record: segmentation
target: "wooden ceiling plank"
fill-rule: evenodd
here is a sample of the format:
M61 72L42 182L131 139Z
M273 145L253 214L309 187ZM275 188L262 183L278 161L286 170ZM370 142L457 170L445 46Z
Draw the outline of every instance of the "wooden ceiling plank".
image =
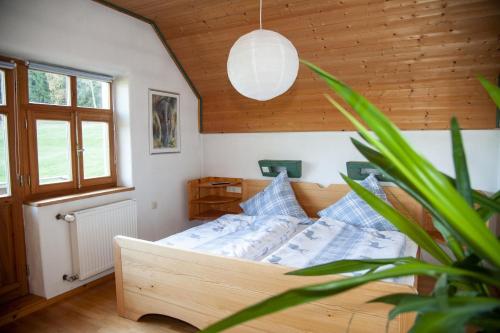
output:
M475 78L479 72L495 82L500 71L500 41L497 34L500 29L500 6L496 0L418 0L369 0L331 1L278 0L264 2L264 27L281 32L293 42L302 57L312 61L330 71L368 97L404 129L440 129L449 127L449 116L457 113L463 128L491 128L495 126L495 108ZM273 100L263 103L247 99L238 94L230 84L226 72L227 55L232 44L243 34L256 28L258 21L258 0L173 0L114 0L115 3L155 21L204 99L204 132L248 132L322 130L350 130L352 126L332 110L320 94L329 90L321 81L302 66L296 83L287 93Z

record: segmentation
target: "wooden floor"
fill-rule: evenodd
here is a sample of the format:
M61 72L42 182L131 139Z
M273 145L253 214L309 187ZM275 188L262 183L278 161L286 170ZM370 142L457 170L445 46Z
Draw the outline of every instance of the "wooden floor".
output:
M114 280L88 290L81 294L72 297L22 318L10 324L0 327L0 333L25 333L29 332L44 333L109 333L133 332L156 333L189 333L199 331L193 327L183 322L168 317L152 315L145 317L138 322L133 321L119 317L116 313L116 302Z
M73 296L29 315L4 326L0 326L0 333L23 333L27 332L48 333L85 333L89 332L110 333L132 332L157 333L186 333L197 332L197 329L183 322L168 317L153 315L147 316L136 322L119 317L116 313L116 305L114 280L91 288L78 295ZM419 277L419 293L424 294L430 293L434 283L433 279Z

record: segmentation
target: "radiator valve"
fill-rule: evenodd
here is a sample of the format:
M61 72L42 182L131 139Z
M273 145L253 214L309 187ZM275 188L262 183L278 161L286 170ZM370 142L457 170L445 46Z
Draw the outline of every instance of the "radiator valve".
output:
M57 220L63 220L69 223L74 222L75 220L75 216L72 214L57 214L56 217Z
M70 275L64 274L63 276L63 280L66 281L70 282L74 282L74 281L79 279L79 278L78 274Z

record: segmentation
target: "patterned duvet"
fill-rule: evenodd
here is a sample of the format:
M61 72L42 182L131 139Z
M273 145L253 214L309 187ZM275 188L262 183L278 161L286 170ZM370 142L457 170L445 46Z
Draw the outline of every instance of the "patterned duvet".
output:
M156 243L173 246L180 248L195 250L220 255L241 258L258 261L271 253L300 231L304 229L307 224L312 222L308 219L301 219L289 216L257 216L235 215L228 214L223 216L218 219L187 230L158 241Z
M403 234L397 231L382 231L366 228L362 229L340 221L327 218L322 218L293 237L262 261L295 268L303 268L344 259L373 259L415 256L417 251L417 245ZM412 276L387 280L410 285L414 282ZM359 271L355 275L364 273Z
M156 243L177 247L183 249L195 250L213 254L266 262L296 268L303 268L341 259L362 259L416 256L417 247L415 243L398 231L378 231L374 229L362 229L339 221L326 218L322 218L315 222L307 219L301 219L289 216L263 216L225 215L218 219L187 230L158 241ZM413 285L413 277L405 277L387 281Z

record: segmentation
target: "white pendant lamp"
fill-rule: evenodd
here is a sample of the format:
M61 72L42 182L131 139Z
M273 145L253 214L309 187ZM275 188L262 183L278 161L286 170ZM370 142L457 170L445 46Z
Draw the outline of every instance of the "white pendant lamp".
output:
M242 36L235 42L230 51L227 63L227 70L229 79L234 88L241 94L249 98L261 101L269 100L278 96L284 93L292 86L297 76L299 65L299 59L296 49L290 41L279 33L273 31L262 29L262 0L260 0L260 28Z

